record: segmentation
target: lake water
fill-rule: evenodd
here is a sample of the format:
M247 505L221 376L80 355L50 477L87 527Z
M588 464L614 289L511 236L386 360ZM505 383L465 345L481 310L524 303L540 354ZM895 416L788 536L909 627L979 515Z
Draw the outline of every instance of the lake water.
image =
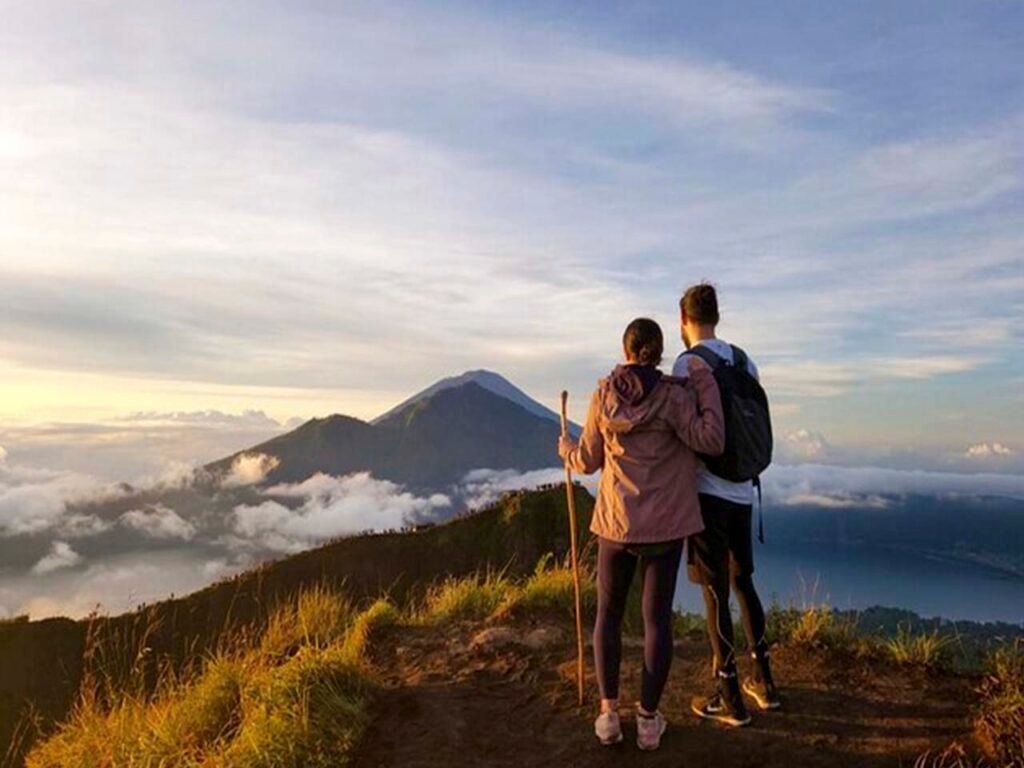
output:
M824 551L768 541L766 545L755 544L755 583L766 606L774 601L785 607L826 603L840 609L864 609L875 605L911 610L924 617L940 616L955 620L1024 622L1024 578L1008 576L996 570L966 563L936 560L920 555L854 549ZM684 569L677 592L677 607L690 612L703 612L703 603L697 588L686 580Z

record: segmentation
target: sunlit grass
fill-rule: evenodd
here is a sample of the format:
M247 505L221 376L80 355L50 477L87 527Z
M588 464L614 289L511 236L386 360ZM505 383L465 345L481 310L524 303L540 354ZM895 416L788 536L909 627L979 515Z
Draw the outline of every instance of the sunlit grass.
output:
M121 676L104 680L93 674L70 718L49 738L38 744L27 756L27 768L118 768L125 766L172 768L269 768L273 766L343 766L366 721L365 706L370 674L365 661L366 646L377 630L400 619L398 610L382 599L358 614L343 596L323 587L305 590L273 612L257 644L239 647L237 656L219 655L208 659L192 677L179 679L168 675L153 690L143 694L135 683L120 685Z
M997 650L989 660L989 669L981 690L983 700L975 725L975 733L996 765L1024 766L1024 641L1018 639L1014 644L1005 646Z
M260 647L265 654L288 655L304 645L324 647L342 638L353 618L354 611L347 597L340 591L321 585L303 590L292 600L279 607L271 616L261 639Z
M423 623L442 623L461 620L481 620L492 616L508 598L511 591L515 588L513 583L502 574L489 572L462 578L449 578L429 588L416 618Z
M373 603L370 607L357 616L345 638L341 648L342 656L353 664L359 664L366 660L368 653L368 647L378 632L387 627L392 626L400 622L402 618L400 611L389 601L382 598Z
M940 666L948 662L948 652L953 638L942 634L937 630L930 632L916 632L908 625L902 625L898 627L896 635L888 640L885 645L891 659L900 664L918 665L928 667Z
M573 573L571 567L553 564L550 555L540 559L531 575L518 586L510 584L503 604L499 610L503 613L528 612L548 612L563 613L573 617L575 609L575 591ZM581 602L584 610L588 614L593 611L596 605L596 588L592 571L585 565L581 564L580 569Z

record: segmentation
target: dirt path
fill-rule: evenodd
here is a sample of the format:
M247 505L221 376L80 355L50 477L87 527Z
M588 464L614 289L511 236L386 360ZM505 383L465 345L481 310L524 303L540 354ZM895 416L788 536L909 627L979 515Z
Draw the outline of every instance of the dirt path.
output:
M376 660L387 677L369 730L354 763L361 768L467 766L611 766L615 765L772 767L785 768L912 766L916 757L926 750L943 748L969 730L970 683L960 678L933 676L921 671L852 663L836 669L819 654L779 650L776 655L778 676L786 697L784 711L757 714L750 728L730 729L700 721L689 713L689 700L709 682L704 647L695 640L680 644L662 709L671 723L658 753L642 753L635 748L632 724L627 722L626 741L616 748L601 748L591 734L591 709L581 713L575 706L570 643L563 640L534 651L500 642L463 643L474 631L463 627L444 633L407 629L381 646ZM627 648L623 668L623 702L635 701L640 660L638 647ZM597 700L592 678L588 682L588 693Z

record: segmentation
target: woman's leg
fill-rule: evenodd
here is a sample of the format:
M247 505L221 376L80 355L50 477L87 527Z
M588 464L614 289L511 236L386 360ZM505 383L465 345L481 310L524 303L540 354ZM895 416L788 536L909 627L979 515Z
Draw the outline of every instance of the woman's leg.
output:
M640 705L643 713L652 714L657 710L670 670L673 654L672 609L682 551L682 542L670 552L654 557L640 559L643 578L642 608L645 628L645 646Z
M636 566L637 558L628 552L624 545L602 539L598 540L597 587L597 614L594 630L594 653L596 674L602 700L602 711L617 706L621 657L621 627L630 586Z

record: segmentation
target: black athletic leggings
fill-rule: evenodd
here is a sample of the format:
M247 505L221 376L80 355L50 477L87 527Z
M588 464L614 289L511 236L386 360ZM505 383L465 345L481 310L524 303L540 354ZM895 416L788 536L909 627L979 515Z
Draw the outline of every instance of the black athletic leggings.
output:
M730 580L727 567L709 583L702 586L706 608L710 640L714 658L714 672L734 673L736 668L735 645L732 618L729 606ZM749 574L731 576L732 588L740 604L742 619L749 646L759 658L768 650L765 635L765 617L762 605Z
M597 574L597 617L594 630L594 653L598 684L603 699L617 699L619 695L619 675L621 659L621 634L622 622L632 579L639 563L643 579L642 604L645 642L640 704L645 711L656 711L667 680L673 653L672 618L673 601L682 552L682 541L667 542L650 555L651 545L633 547L601 538L599 542Z

